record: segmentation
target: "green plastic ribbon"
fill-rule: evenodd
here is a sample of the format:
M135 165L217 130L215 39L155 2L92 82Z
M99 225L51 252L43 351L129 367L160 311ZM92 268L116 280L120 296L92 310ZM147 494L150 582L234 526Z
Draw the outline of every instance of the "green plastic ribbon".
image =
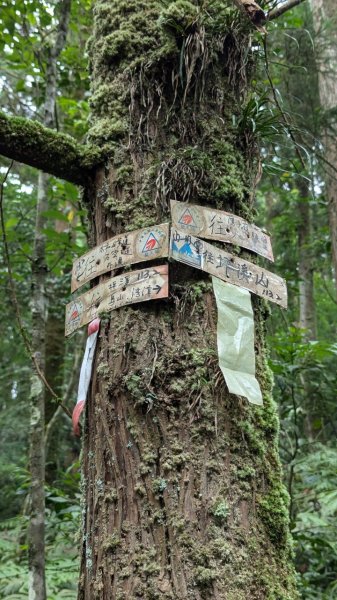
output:
M254 326L254 316L251 301L250 292L242 288L226 283L215 277L212 277L213 285L218 311L217 340L219 361L219 365L224 376L229 392L247 398L249 402L262 406L263 402L260 386L255 376Z

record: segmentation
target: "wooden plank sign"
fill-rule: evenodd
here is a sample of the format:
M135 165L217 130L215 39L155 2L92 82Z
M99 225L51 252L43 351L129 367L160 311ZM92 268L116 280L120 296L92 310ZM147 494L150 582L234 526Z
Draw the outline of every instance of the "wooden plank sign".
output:
M170 250L170 256L176 260L207 272L227 282L246 289L279 305L285 308L287 307L287 290L286 283L284 279L256 265L222 250L196 237L172 227L171 231Z
M255 225L249 223L244 219L233 214L207 207L192 204L188 204L171 200L172 225L180 230L190 234L199 236L203 238L217 240L231 244L235 244L252 251L274 262L274 260L270 237Z
M103 312L108 312L125 305L156 299L168 297L168 265L166 264L136 271L132 271L109 279L76 298L66 306L65 331L65 336L69 335L82 326L90 322Z
M169 225L166 223L122 234L109 239L80 257L73 264L71 286L71 291L73 292L86 283L104 273L128 265L168 256L169 236Z

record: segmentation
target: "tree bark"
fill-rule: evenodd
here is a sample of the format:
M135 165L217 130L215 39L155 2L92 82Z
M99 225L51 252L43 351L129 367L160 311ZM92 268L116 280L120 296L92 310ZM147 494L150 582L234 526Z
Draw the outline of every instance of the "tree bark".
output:
M271 394L272 381L266 362L264 334L265 304L254 297L256 336L257 375L264 395L264 407L258 408L228 393L218 366L216 335L216 309L209 276L174 262L170 265L171 299L118 309L102 322L90 397L88 398L83 453L84 522L79 600L180 599L254 600L277 597L290 600L296 598L288 528L288 499L283 486L277 447L278 418ZM244 133L235 129L233 115L239 118L253 71L254 55L249 53L249 33L245 18L233 21L234 11L219 2L210 3L206 10L191 3L172 3L161 9L155 0L95 1L94 30L90 47L93 121L89 139L114 155L96 174L94 189L86 194L95 245L120 232L168 220L170 198L211 205L252 219L257 158L255 145L246 146Z
M37 374L33 371L31 379L31 402L30 437L29 441L30 451L30 475L31 479L30 496L30 510L28 531L29 563L29 600L46 600L45 565L45 494L44 490L45 474L44 428L45 424L45 392L44 387ZM45 370L45 325L47 313L45 283L46 285L45 240L43 230L45 222L43 212L47 210L47 191L48 185L47 176L40 171L38 181L38 195L36 211L36 219L32 274L32 337L31 346L41 372Z
M337 107L337 59L336 6L334 0L312 0L313 13L317 39L316 44L316 54L319 77L319 92L323 117L322 141L324 146L324 152L327 162L325 170L325 183L328 206L329 224L332 249L332 259L335 283L337 294L337 148L335 128L336 120L331 113ZM326 123L330 114L329 125Z

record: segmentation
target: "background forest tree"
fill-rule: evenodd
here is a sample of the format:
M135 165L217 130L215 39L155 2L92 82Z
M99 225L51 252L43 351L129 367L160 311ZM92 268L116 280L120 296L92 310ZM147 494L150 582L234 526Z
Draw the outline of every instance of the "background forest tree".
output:
M285 482L290 495L290 514L295 546L299 585L303 598L334 598L336 593L336 549L334 520L337 507L335 430L336 414L334 409L336 353L335 334L335 282L331 262L331 238L324 182L327 176L334 181L335 165L325 161L323 135L335 128L334 102L326 113L320 99L318 81L327 68L325 51L334 40L336 24L324 14L320 26L314 30L309 5L305 4L269 23L267 40L254 32L254 48L259 66L258 76L238 119L242 131L262 144L263 176L258 193L259 223L263 221L273 237L277 271L288 279L290 307L286 314L274 308L267 324L272 348L270 363L275 375L274 393L278 401L281 421L280 447L285 469ZM4 315L2 320L3 398L1 409L3 462L2 471L1 507L3 535L0 589L4 598L27 598L26 557L27 493L30 477L27 467L29 373L30 367L15 322L14 306L8 300L7 262L3 260L1 275ZM76 388L73 365L74 356L81 356L83 341L80 333L65 344L62 327L64 301L69 297L69 270L72 260L87 247L86 212L76 189L71 184L52 178L48 190L48 208L44 213L48 275L49 312L46 329L50 379L61 396L68 395L68 407L73 405ZM47 564L48 598L75 597L77 574L73 559L76 554L73 539L78 528L79 506L78 442L71 436L69 421L47 396ZM57 21L53 3L19 2L10 5L3 2L1 16L3 58L1 107L9 113L42 120L46 76L45 49ZM30 293L37 177L35 170L16 163L11 170L4 187L5 223L21 314L27 330L31 330ZM67 43L59 59L59 84L56 114L57 127L81 141L87 130L89 84L84 50L91 27L90 2L73 2ZM305 316L300 298L311 293L313 299ZM311 291L302 290L308 275L312 276ZM185 18L189 3L184 3L180 17ZM9 163L3 158L3 175ZM272 9L275 3L269 2L263 8ZM312 324L303 329L305 322Z

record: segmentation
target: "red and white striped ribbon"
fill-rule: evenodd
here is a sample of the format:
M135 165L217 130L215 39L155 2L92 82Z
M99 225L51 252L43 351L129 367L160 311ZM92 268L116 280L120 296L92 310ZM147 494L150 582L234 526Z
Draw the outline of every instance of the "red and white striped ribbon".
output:
M76 436L80 435L79 419L84 408L88 391L92 373L92 369L100 323L100 319L96 317L88 326L88 335L85 352L81 368L80 375L77 398L77 402L73 411L72 417L73 431Z

